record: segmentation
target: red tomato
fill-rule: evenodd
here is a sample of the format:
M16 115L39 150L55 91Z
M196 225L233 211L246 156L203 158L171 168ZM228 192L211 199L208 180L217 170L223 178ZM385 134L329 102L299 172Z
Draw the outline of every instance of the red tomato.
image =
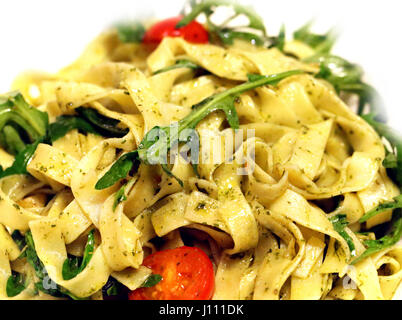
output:
M182 19L182 16L166 19L159 22L152 26L144 35L143 42L147 44L157 44L161 42L164 37L180 37L184 38L187 42L203 44L208 43L209 38L208 33L204 27L199 22L193 21L187 25L180 28L176 28L177 23Z
M183 246L175 249L162 250L150 255L144 259L143 265L151 268L154 274L158 274L162 276L162 280L153 287L145 288L140 288L129 293L129 300L208 300L212 298L214 287L214 272L212 262L202 250L194 247Z

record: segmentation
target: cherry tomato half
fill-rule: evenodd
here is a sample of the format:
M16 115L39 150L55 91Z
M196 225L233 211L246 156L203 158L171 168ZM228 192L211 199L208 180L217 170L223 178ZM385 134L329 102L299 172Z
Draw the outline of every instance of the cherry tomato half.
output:
M184 38L187 42L202 44L208 43L209 38L208 33L204 27L199 22L193 21L187 25L180 28L176 28L177 23L182 19L182 16L166 19L159 22L152 26L144 35L143 42L147 44L157 44L161 42L164 37L180 37Z
M144 259L143 265L151 268L154 274L158 274L162 276L162 280L153 287L145 288L140 288L129 293L129 300L208 300L212 298L214 287L214 272L212 262L202 250L194 247L183 246L178 248L159 251L150 255Z

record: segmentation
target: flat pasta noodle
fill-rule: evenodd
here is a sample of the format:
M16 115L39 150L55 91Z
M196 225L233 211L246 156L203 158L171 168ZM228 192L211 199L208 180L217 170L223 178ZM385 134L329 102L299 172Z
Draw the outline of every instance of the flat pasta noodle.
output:
M393 210L383 211L363 224L358 221L377 205L390 201L400 194L400 190L387 174L383 164L386 154L380 135L342 100L334 87L324 79L318 79L319 64L302 62L316 52L300 40L287 41L284 46L286 54L275 47L267 48L236 40L233 45L195 44L178 37L165 37L157 47L121 42L116 31L108 31L96 38L73 64L54 74L31 72L20 75L13 85L33 107L48 114L50 124L61 116L80 116L80 108L90 108L113 129L125 128L124 135L109 136L74 128L54 142L43 139L26 165L27 174L16 174L0 179L0 299L103 299L110 281L116 281L131 291L141 288L153 272L142 263L149 254L186 245L198 246L212 259L215 278L213 299L301 300L336 299L392 299L402 280L402 248L400 243L388 247L351 266L352 259L366 251L365 240L375 240L375 233L364 234L360 231L390 222ZM213 99L261 75L268 75L302 69L302 74L292 75L280 81L228 96L194 125L198 138L197 153L181 140L179 145L170 145L169 164L149 163L132 152L151 142L146 134L156 127L171 130L169 126L200 110ZM104 189L94 187L121 157L131 153L127 175ZM66 259L75 259L84 265L69 281L64 278ZM15 157L0 147L0 164L4 169L12 166ZM32 246L46 279L39 277L32 261ZM9 296L7 288L22 275L26 282L16 284L15 296ZM36 288L45 281L55 286L57 293ZM174 65L182 59L196 65L190 68ZM89 260L87 246L90 233L94 238ZM341 225L333 224L337 216ZM33 243L27 243L31 233Z

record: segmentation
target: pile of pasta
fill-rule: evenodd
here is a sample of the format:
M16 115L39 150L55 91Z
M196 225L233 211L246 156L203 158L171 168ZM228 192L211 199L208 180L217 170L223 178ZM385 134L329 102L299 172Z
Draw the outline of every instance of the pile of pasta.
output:
M210 254L215 268L215 299L392 299L402 279L402 247L397 245L368 257L354 266L349 265L353 254L358 257L365 249L363 241L375 236L358 232L363 227L358 221L368 210L399 195L399 189L389 178L382 164L385 154L383 144L377 133L342 101L330 84L307 73L290 77L273 86L265 86L243 94L235 101L241 129L255 129L255 137L244 136L231 152L243 161L228 163L224 161L199 163L197 177L191 165L178 157L172 167L173 174L184 182L183 187L157 165L140 164L138 172L128 179L126 200L113 209L115 195L121 184L97 191L94 186L121 154L136 149L147 132L155 126L167 125L181 119L191 111L191 106L210 96L246 81L249 73L267 75L297 69L315 73L319 67L285 55L276 48L259 48L239 41L230 47L190 44L180 38L165 38L154 51L139 44L121 43L113 30L98 36L75 63L55 74L27 72L16 79L12 87L19 89L30 104L47 113L51 122L61 115L73 114L76 107L89 107L129 128L128 134L121 138L106 138L73 130L52 145L40 144L27 168L30 175L14 175L0 180L0 298L7 299L5 283L14 270L35 279L34 269L20 256L20 250L9 235L15 230L31 231L37 253L53 282L80 298L102 299L102 289L111 275L131 290L137 289L152 272L141 264L145 256L157 250L182 246L184 232ZM213 139L223 139L234 131L226 124L224 112L213 112L196 127L200 137L200 154L210 154L215 144L203 130L215 133ZM94 255L85 269L70 281L62 278L62 266L68 254L82 256L88 234L91 229L96 229ZM356 252L351 252L345 240L334 228L329 218L340 213L346 214L349 225L345 230L353 240ZM200 76L187 67L156 74L158 70L172 65L179 59L189 59L209 72ZM34 280L30 285L13 299L51 299L55 298L33 288ZM298 41L286 43L287 51L301 57L311 55L310 49ZM367 221L367 229L391 220L392 212L388 210ZM14 161L13 157L1 149L0 164L7 168ZM247 175L238 175L239 163L247 163ZM159 246L152 240L163 237L163 245ZM340 203L328 209L323 204L332 202Z

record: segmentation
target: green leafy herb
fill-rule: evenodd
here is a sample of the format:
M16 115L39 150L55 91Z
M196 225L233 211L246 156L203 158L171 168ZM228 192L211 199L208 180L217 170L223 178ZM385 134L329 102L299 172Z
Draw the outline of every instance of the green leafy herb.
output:
M105 137L122 137L126 135L129 131L126 127L125 129L119 127L120 121L118 120L107 117L100 114L97 110L90 108L78 107L80 108L75 109L78 114L94 127L97 132L101 135Z
M62 270L63 280L69 280L75 277L84 270L90 261L93 255L95 242L94 233L95 230L91 230L91 231L88 235L88 239L85 248L83 258L76 257L68 258L64 261Z
M26 144L25 143L20 136L20 134L16 128L12 125L5 125L2 132L0 132L0 135L1 145L5 147L8 152L15 155L22 151L24 149L25 149Z
M215 8L222 6L227 6L233 8L235 15L230 18L233 19L237 16L241 14L245 15L249 20L248 28L251 28L263 31L265 34L265 26L263 21L261 17L250 7L243 6L232 1L224 0L205 0L197 4L192 7L192 11L187 15L177 24L177 28L183 27L187 25L194 20L201 14L203 13L209 16L213 13Z
M377 240L367 240L363 242L367 247L366 251L356 259L352 261L352 264L355 264L360 261L370 256L387 248L391 247L397 243L401 239L402 235L402 214L401 210L397 210L394 214L391 232L383 237Z
M39 110L31 106L26 102L21 93L17 92L12 92L1 98L2 99L0 103L1 117L0 123L2 128L7 121L14 122L21 125L26 131L33 141L42 136L46 134L48 123L48 117L47 113L39 111Z
M12 273L14 274L10 276L7 281L6 288L6 292L8 297L14 297L21 293L22 291L26 289L27 285L27 281L25 278L25 276L19 273Z
M122 202L127 200L127 196L125 195L125 191L126 185L123 185L118 191L115 196L115 200L113 206L113 211L117 208L118 204Z
M113 285L109 287L106 291L106 292L108 296L114 296L118 295L118 289L117 284L113 284Z
M359 97L359 115L362 114L366 105L370 104L371 108L377 110L379 107L380 99L378 94L374 88L362 81L363 71L358 65L351 63L340 57L329 54L318 54L311 57L304 59L304 62L314 62L320 64L320 71L316 76L317 78L321 78L331 83L338 92L345 92L357 94Z
M398 195L400 196L395 197L393 201L383 203L379 205L373 209L367 212L358 222L363 223L367 221L377 215L385 211L401 208L402 208L402 195Z
M344 59L340 57L328 54L319 54L308 58L303 61L308 62L313 62L320 63L321 68L320 72L318 76L323 78L332 83L336 87L347 84L353 84L360 81L360 80L363 75L363 70L357 65L351 63Z
M230 29L224 28L225 29L218 30L217 33L219 36L222 42L227 45L231 45L233 44L235 39L240 39L249 42L254 45L260 46L264 45L265 42L263 38L253 33L249 32L239 31L235 31Z
M280 51L284 52L284 50L286 39L286 32L285 25L282 25L278 36L270 39L272 42L271 47L277 47Z
M127 153L122 156L116 161L105 175L99 180L95 186L96 190L101 190L109 187L113 185L120 180L126 177L130 171L134 167L136 170L138 167L140 162L138 156L138 151L136 150L132 152Z
M117 27L118 36L121 42L128 43L140 43L142 40L146 31L144 26L140 23L138 22L134 22L136 23L129 23L119 24Z
M48 115L29 105L24 99L21 93L17 92L13 92L1 97L0 98L0 142L1 146L11 153L15 155L23 151L27 144L35 142L40 138L45 135L48 127Z
M35 288L47 294L57 297L69 297L75 300L80 300L82 299L77 297L70 292L64 288L60 286L55 284L55 288L45 288L43 284L48 276L47 270L37 255L34 242L31 231L28 231L25 235L25 239L27 246L26 251L25 249L26 254L26 258L29 264L34 268L36 276L40 280L35 284Z
M359 105L358 114L362 115L367 104L373 109L380 110L381 100L376 90L371 86L362 81L363 71L359 66L348 61L338 56L332 55L330 53L337 37L332 29L327 33L322 35L313 33L311 31L312 22L309 22L294 33L294 39L301 41L305 43L314 49L315 53L314 55L303 60L308 63L320 63L320 72L315 76L324 79L332 84L338 93L343 92L355 94L359 97Z
M57 284L56 289L49 288L45 288L43 284L43 281L35 283L35 288L40 291L49 295L60 298L64 298L68 297L73 300L87 300L87 298L80 298L76 296L64 288L58 285Z
M65 115L58 117L54 123L50 124L49 131L49 135L52 142L54 142L66 135L70 130L77 129L84 133L90 133L107 137L122 137L128 133L128 129L123 129L118 126L120 121L103 116L96 109L80 107L76 109L78 116Z
M26 244L25 237L19 232L21 231L15 230L11 235L12 238L17 245L20 250L23 250L25 248Z
M32 266L35 271L36 276L40 279L43 279L44 275L44 271L45 267L44 266L37 255L35 248L35 245L33 239L32 234L29 230L25 235L25 240L27 245L26 252L26 256L28 263Z
M232 129L238 129L239 125L239 121L234 104L238 96L243 93L261 86L278 83L281 80L290 76L302 73L302 71L296 70L268 76L263 76L254 81L250 81L238 86L207 98L192 107L192 112L187 116L178 122L166 127L155 127L146 134L138 149L138 156L141 161L146 164L161 164L162 168L170 175L170 172L166 165L167 161L167 153L174 143L180 142L187 143L189 138L186 134L183 137L184 130L191 129L195 129L199 122L211 113L220 110L224 112L227 120ZM166 139L160 139L163 135Z
M47 113L38 110L27 103L21 93L17 92L12 92L0 98L0 143L6 150L15 155L24 150L26 145L35 141L46 134L49 121Z
M383 166L388 169L394 169L398 167L398 161L397 156L393 153L386 151L388 152L383 162Z
M335 88L339 91L356 94L359 98L359 102L358 115L362 115L364 111L367 104L370 105L370 111L378 111L382 110L382 102L380 96L375 88L361 81L355 83L345 84L340 84ZM382 118L386 118L385 111L381 111L382 115Z
M248 82L252 82L252 83L266 79L270 79L269 84L270 85L274 86L276 85L282 80L287 77L276 77L263 75L255 74L249 74L247 75L248 79ZM303 71L299 71L295 70L297 71L290 71L291 75L295 75L303 73Z
M44 293L50 295L54 297L60 298L64 298L67 296L64 294L60 291L61 287L57 286L53 289L54 288L45 288L44 284L43 283L44 280L42 278L42 280L35 283L35 289Z
M126 154L116 161L109 171L96 183L96 189L100 190L111 186L121 179L125 178L134 165L139 159L142 163L149 164L160 164L165 172L172 176L167 164L167 154L175 142L188 143L191 138L184 134L186 129L195 129L198 123L211 113L219 110L223 111L230 126L234 129L239 128L239 122L234 103L238 96L247 91L266 85L274 85L283 79L295 75L300 74L305 72L298 70L294 70L286 72L267 76L252 76L251 80L240 85L207 98L192 107L192 112L184 118L178 122L165 127L156 126L146 134L138 149L132 152ZM183 183L177 178L178 182Z
M384 165L389 171L390 175L397 183L401 188L402 184L402 138L400 134L395 130L390 127L384 123L377 121L375 116L372 112L371 114L362 115L362 118L372 126L380 136L384 138L389 141L392 147L392 151L388 153L387 157L384 161Z
M64 115L57 118L55 123L50 124L49 130L49 134L52 142L54 142L63 137L71 130L78 129L83 132L88 133L98 134L95 128L89 123L85 120L79 117L75 116Z
M13 163L12 166L2 171L0 171L0 179L9 176L19 174L28 174L27 170L26 168L30 160L34 154L39 143L41 143L44 141L42 137L32 144L26 146L24 150L17 154Z
M313 23L314 22L310 21L299 29L293 33L294 40L298 40L308 45L314 49L317 54L325 54L329 53L332 49L333 45L335 44L336 38L335 32L332 30L323 35L317 34L311 32L311 28Z
M350 250L352 256L356 255L355 246L353 240L349 234L345 231L345 229L348 225L349 224L346 218L346 215L342 214L339 214L334 216L329 219L333 225L334 228L336 232L337 232L344 238L347 243Z
M157 274L151 274L144 282L144 283L140 286L145 288L150 287L152 287L159 283L162 279L163 279L161 275Z
M71 130L76 129L86 133L92 133L108 137L122 137L128 133L128 129L119 128L120 121L103 116L96 109L80 107L76 109L78 116L64 116L58 117L56 121L49 126L47 114L36 109L28 105L21 94L17 92L0 97L0 144L10 152L16 155L14 162L11 167L4 169L0 167L0 179L9 176L19 174L28 174L26 167L36 150L39 143L50 143L59 139Z
M79 272L81 259L78 257L74 257L69 257L64 261L62 271L62 275L64 280L69 280L75 277Z
M45 142L48 128L48 115L29 105L24 99L21 93L17 92L13 92L1 97L0 98L0 144L8 151L16 156L14 162L11 167L0 170L0 179L10 175L21 174L27 174L26 166L33 155L39 143Z
M176 28L184 27L194 20L202 14L206 15L207 19L208 29L212 36L217 36L225 44L233 44L234 39L240 39L248 41L256 45L263 45L266 40L266 31L264 23L261 18L252 8L240 5L233 1L223 0L204 0L198 4L192 3L191 8L191 12L184 16L182 20L177 24ZM227 19L220 25L216 25L211 21L211 17L215 12L217 8L223 6L233 8L234 14ZM251 30L255 31L254 32L241 30L241 27L228 27L228 24L240 15L245 15L248 19L248 25L242 27ZM256 32L259 32L263 35L259 36Z
M177 60L175 64L159 70L153 73L155 75L169 71L181 68L186 68L195 70L199 68L200 67L196 64L188 60L182 59L181 60Z
M110 276L107 282L103 287L102 290L103 298L106 300L114 300L114 299L118 300L122 300L127 299L127 296L129 292L129 289L121 283L114 278Z

